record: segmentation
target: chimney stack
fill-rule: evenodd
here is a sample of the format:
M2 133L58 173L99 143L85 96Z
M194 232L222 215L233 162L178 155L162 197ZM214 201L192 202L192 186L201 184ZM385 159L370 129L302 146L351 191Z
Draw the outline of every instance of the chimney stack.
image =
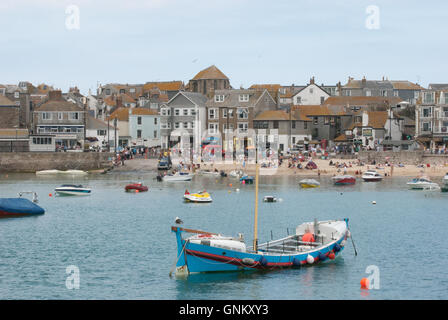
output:
M52 90L54 91L49 91L48 96L49 94L49 100L63 100L62 98L62 94L61 90Z
M314 77L315 76L311 77L310 82L310 84L315 84L315 81Z

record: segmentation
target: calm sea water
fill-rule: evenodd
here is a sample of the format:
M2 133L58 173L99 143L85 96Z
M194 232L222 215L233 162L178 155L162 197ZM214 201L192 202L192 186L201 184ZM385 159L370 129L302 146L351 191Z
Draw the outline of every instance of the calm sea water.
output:
M264 272L201 274L179 279L167 276L176 259L175 235L169 231L176 216L181 217L186 227L233 235L242 232L249 244L253 236L254 185L241 185L233 179L196 176L192 182L160 183L154 179L155 174L114 173L105 175L90 175L86 178L37 177L32 174L2 174L0 180L0 197L15 197L19 191L32 190L39 193L39 203L47 212L42 216L0 220L0 299L286 299L448 299L448 275L446 271L448 248L445 236L448 229L448 193L409 191L404 184L410 178L396 178L378 183L357 182L356 186L334 187L329 178L321 178L322 188L302 190L298 187L299 176L277 177L262 177L260 181L260 198L270 194L282 199L280 203L259 203L259 239L263 241L280 237L292 232L296 225L316 219L350 218L350 226L358 255L354 256L353 244L348 243L342 255L334 262L311 267ZM91 197L49 197L55 187L64 183L81 183L93 188ZM207 189L215 201L210 204L185 204L181 198L187 187L191 191ZM372 265L379 267L380 289L360 290L360 279L368 276L366 268ZM66 288L66 267L76 265L80 272L80 288L75 291ZM124 193L124 185L133 180L144 180L150 187L150 192L135 194Z

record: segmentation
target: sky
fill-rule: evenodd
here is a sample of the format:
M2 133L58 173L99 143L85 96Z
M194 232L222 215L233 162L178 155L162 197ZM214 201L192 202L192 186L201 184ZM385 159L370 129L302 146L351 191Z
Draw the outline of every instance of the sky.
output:
M359 79L379 80L384 76L391 80L408 80L426 86L430 83L448 83L448 42L446 38L448 27L448 0L275 0L8 0L0 0L0 84L16 84L20 81L29 81L35 84L45 83L65 91L76 85L85 95L90 88L95 93L98 84L181 80L186 83L201 70L213 64L228 76L233 88L248 87L255 83L302 84L307 84L314 75L317 84L335 85L339 81L345 85L349 76Z

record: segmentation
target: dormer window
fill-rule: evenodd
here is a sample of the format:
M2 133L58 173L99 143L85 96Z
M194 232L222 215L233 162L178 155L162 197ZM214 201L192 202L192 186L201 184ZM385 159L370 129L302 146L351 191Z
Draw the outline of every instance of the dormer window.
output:
M215 95L215 102L223 102L224 100L224 95Z
M248 102L249 100L249 94L240 94L239 97L239 102Z

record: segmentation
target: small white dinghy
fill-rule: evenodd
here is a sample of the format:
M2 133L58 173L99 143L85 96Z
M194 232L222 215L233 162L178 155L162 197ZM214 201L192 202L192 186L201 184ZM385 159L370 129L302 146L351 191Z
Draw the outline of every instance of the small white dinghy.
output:
M36 175L52 175L61 173L63 171L52 169L54 170L44 170L36 171Z
M85 175L89 174L85 171L79 170L68 170L60 172L64 174L75 175Z

